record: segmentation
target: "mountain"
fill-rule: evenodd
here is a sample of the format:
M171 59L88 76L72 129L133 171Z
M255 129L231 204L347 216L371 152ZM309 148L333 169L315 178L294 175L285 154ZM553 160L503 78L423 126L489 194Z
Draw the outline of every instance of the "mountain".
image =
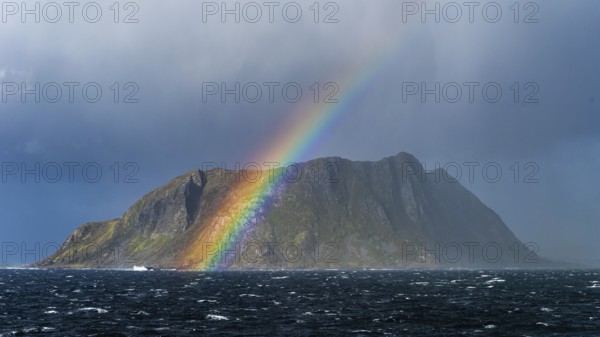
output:
M336 157L318 159L292 166L265 171L194 170L178 177L144 196L123 214L122 218L83 224L70 235L55 254L37 263L38 267L130 268L136 264L158 268L196 269L212 258L222 269L259 269L402 268L536 267L542 262L533 250L518 240L498 215L443 170L425 172L419 161L410 154L400 153L376 162L352 161ZM240 214L246 214L248 221L233 233L227 231ZM260 187L274 185L264 202L253 192ZM283 183L274 184L278 177L284 177Z

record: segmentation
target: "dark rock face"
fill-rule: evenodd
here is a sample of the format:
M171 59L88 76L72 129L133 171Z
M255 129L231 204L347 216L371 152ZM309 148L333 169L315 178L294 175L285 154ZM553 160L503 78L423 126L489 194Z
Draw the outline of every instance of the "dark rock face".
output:
M496 214L458 183L439 178L446 172L425 172L417 159L405 152L376 162L355 162L340 158L323 158L297 165L298 174L287 181L270 202L267 210L257 210L252 215L252 225L245 230L245 238L225 247L225 252L214 249L223 243L210 239L218 236L240 208L253 201L243 190L265 179L285 173L281 169L262 174L260 179L240 183L240 172L217 170L205 172L194 170L145 195L120 218L104 222L83 224L71 234L56 254L36 264L51 267L128 267L142 265L164 268L194 268L208 256L218 254L219 266L235 269L303 268L403 268L540 266L537 255L520 242Z
M134 227L138 229L143 235L160 235L173 236L185 231L193 222L198 211L199 204L206 181L205 173L200 172L191 172L187 177L187 181L182 181L182 183L156 190L145 198L146 202L138 213L131 215L135 217Z

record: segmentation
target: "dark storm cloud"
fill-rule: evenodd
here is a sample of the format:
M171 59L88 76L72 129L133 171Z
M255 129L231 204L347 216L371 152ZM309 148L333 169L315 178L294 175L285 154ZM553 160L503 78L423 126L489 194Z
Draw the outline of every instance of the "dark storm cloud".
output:
M78 223L118 216L141 194L206 161L232 163L249 159L274 133L299 105L285 102L222 103L217 99L202 103L202 82L298 82L306 89L315 82L339 81L342 93L357 83L342 82L346 74L374 73L373 78L328 133L313 155L337 155L355 159L377 159L406 150L426 162L500 162L505 168L515 162L540 164L540 182L529 186L504 180L495 185L480 181L466 185L502 215L516 234L541 245L549 255L584 257L600 252L593 243L598 236L595 207L598 161L599 142L598 87L600 48L591 41L600 6L592 1L539 3L538 23L514 23L506 4L501 21L491 24L477 16L474 23L421 22L419 15L402 22L402 1L339 1L338 23L314 24L309 2L298 2L304 9L303 20L294 25L276 17L274 23L222 23L217 15L202 23L202 3L189 1L173 3L139 3L138 23L114 24L107 8L100 23L21 23L19 19L0 24L0 77L3 82L97 82L103 89L103 100L93 104L80 99L73 103L22 103L14 99L0 105L0 151L4 162L100 162L109 177L111 164L134 162L139 166L139 184L115 184L108 178L96 183L62 181L54 185L15 182L3 185L1 223L6 240L62 240ZM469 82L500 83L505 99L497 103L477 102L420 102L415 96L403 103L403 83ZM539 104L513 103L509 87L515 82L537 84ZM114 103L110 87L115 81L121 85L121 102L127 92L122 86L133 81L139 88L137 104ZM373 63L380 54L389 56L380 68ZM39 212L27 212L32 204L39 205Z

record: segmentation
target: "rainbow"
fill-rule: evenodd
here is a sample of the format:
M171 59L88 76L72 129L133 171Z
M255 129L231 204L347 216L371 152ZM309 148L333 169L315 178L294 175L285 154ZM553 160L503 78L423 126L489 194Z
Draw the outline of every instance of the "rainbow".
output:
M298 110L293 112L287 122L271 140L267 146L262 147L258 154L252 156L251 161L260 163L275 162L285 165L309 159L315 148L322 143L328 132L344 114L356 106L381 72L385 70L387 65L396 60L398 44L394 44L395 48L385 48L370 59L369 66L344 76L336 76L341 90L338 99L339 103L324 103L316 104L312 102L299 104ZM181 262L187 269L202 270L217 270L223 268L220 262L225 252L232 250L234 245L243 241L246 235L253 226L257 215L267 212L274 196L286 185L282 174L275 177L264 177L250 182L244 179L235 183L222 201L218 210L205 224L199 233L195 235L193 243L188 246Z

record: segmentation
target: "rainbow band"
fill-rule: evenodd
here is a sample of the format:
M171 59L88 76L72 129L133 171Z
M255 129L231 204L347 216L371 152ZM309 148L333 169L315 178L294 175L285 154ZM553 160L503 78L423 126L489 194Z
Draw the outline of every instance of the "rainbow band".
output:
M303 103L298 111L294 111L290 120L269 144L277 144L267 147L267 151L261 151L259 155L253 156L253 161L264 162L275 162L286 164L306 160L316 146L322 143L327 132L347 111L356 106L370 88L375 79L391 62L395 61L396 48L388 48L373 57L367 68L355 73L355 76L344 76L340 82L348 86L345 91L341 84L342 94L338 103ZM247 234L253 227L256 216L267 212L275 191L285 187L285 180L280 177L275 179L263 178L256 182L238 182L231 189L214 217L206 222L195 240L195 244L188 248L184 256L184 265L189 269L212 270L219 269L223 254L232 249L235 244L243 242ZM194 261L192 265L185 265L186 261ZM391 44L399 49L398 44ZM196 261L201 256L201 261Z

